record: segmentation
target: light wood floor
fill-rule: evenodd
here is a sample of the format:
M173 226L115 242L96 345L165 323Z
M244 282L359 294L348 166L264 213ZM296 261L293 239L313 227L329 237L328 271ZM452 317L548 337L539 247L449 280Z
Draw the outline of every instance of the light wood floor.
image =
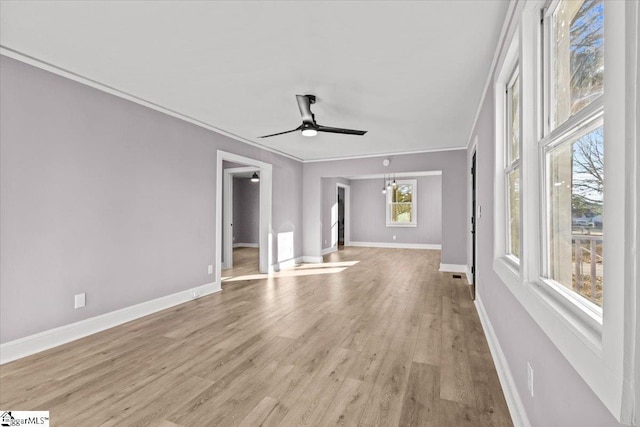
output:
M439 251L361 248L349 247L324 258L329 262L360 261L349 267L328 265L291 271L274 278L224 283L220 292L0 367L0 408L15 410L50 410L53 426L107 426L125 425L184 426L332 425L393 426L512 426L508 411L483 332L464 281L438 271ZM224 277L256 273L257 249L236 251L236 262L250 262L255 257L254 267L223 271Z

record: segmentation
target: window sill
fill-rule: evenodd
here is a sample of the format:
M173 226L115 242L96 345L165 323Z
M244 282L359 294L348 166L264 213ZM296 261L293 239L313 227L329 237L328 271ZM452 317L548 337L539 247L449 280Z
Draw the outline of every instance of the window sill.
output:
M550 284L547 280L542 278L536 281L525 283L525 287L537 298L558 318L592 351L600 358L602 357L602 327L601 318L591 311L581 306L577 303L572 298L565 296L563 291L557 289L557 285Z
M503 256L494 260L494 270L503 282L510 286L510 287L521 286L520 272L519 265L513 258L507 256Z
M545 321L537 322L545 331L544 323L551 322L548 324L557 324L556 319L560 319L567 329L593 352L598 357L602 357L602 328L601 319L592 311L580 306L570 298L566 296L555 286L548 283L543 279L531 282L521 281L519 267L512 257L505 256L494 259L494 271L521 303L530 313L534 319L538 319L542 316L546 317Z

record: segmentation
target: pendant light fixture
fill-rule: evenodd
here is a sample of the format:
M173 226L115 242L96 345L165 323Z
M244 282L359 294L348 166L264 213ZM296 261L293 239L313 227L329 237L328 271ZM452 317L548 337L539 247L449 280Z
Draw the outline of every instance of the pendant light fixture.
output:
M397 186L398 185L395 179L395 173L393 176L392 188L393 186L394 190Z
M251 182L256 183L260 181L260 179L257 173L258 172L254 172L254 173L251 178Z
M386 194L386 177L387 176L383 175L383 181L382 194Z

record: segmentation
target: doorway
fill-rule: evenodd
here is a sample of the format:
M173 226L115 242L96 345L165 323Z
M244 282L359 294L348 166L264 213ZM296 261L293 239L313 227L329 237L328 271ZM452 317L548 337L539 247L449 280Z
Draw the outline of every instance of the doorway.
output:
M476 206L476 196L477 178L476 174L477 170L476 159L476 152L474 150L471 161L471 250L472 254L471 259L471 271L472 279L471 290L472 298L476 300L476 283L477 285L476 276L476 229L477 219L476 215L477 211Z
M244 263L255 261L255 266L246 266L257 270L258 266L260 209L259 210L260 169L255 167L233 164L233 167L224 168L223 189L223 232L222 269L229 269L234 268L234 261L235 253L239 253Z
M337 199L337 234L336 238L338 250L344 249L344 246L350 246L350 185L344 184L338 182L336 195Z
M232 249L232 242L228 239L223 239L224 228L223 223L223 196L225 192L223 188L223 162L226 161L250 166L259 169L260 184L259 193L259 272L268 273L273 258L270 234L272 210L272 165L261 161L220 150L217 152L216 183L216 197L215 210L216 214L215 261L216 269L215 274L217 285L221 288L221 276L223 253L223 249L231 254ZM228 200L225 206L229 206Z
M345 216L344 203L345 191L343 187L338 187L338 246L338 250L344 249L344 228Z

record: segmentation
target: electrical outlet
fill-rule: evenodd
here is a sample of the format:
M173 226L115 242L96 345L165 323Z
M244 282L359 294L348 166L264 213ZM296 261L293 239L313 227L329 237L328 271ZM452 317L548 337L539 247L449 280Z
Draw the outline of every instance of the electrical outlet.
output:
M209 275L213 274L213 265L208 265L208 273Z
M527 364L527 383L528 387L531 397L534 397L534 371L529 361Z
M396 240L396 235L393 235L393 240Z
M86 295L85 293L81 293L74 296L74 308L76 309L80 308L85 307L86 303Z
M326 245L327 244L327 240L324 240L324 244Z

